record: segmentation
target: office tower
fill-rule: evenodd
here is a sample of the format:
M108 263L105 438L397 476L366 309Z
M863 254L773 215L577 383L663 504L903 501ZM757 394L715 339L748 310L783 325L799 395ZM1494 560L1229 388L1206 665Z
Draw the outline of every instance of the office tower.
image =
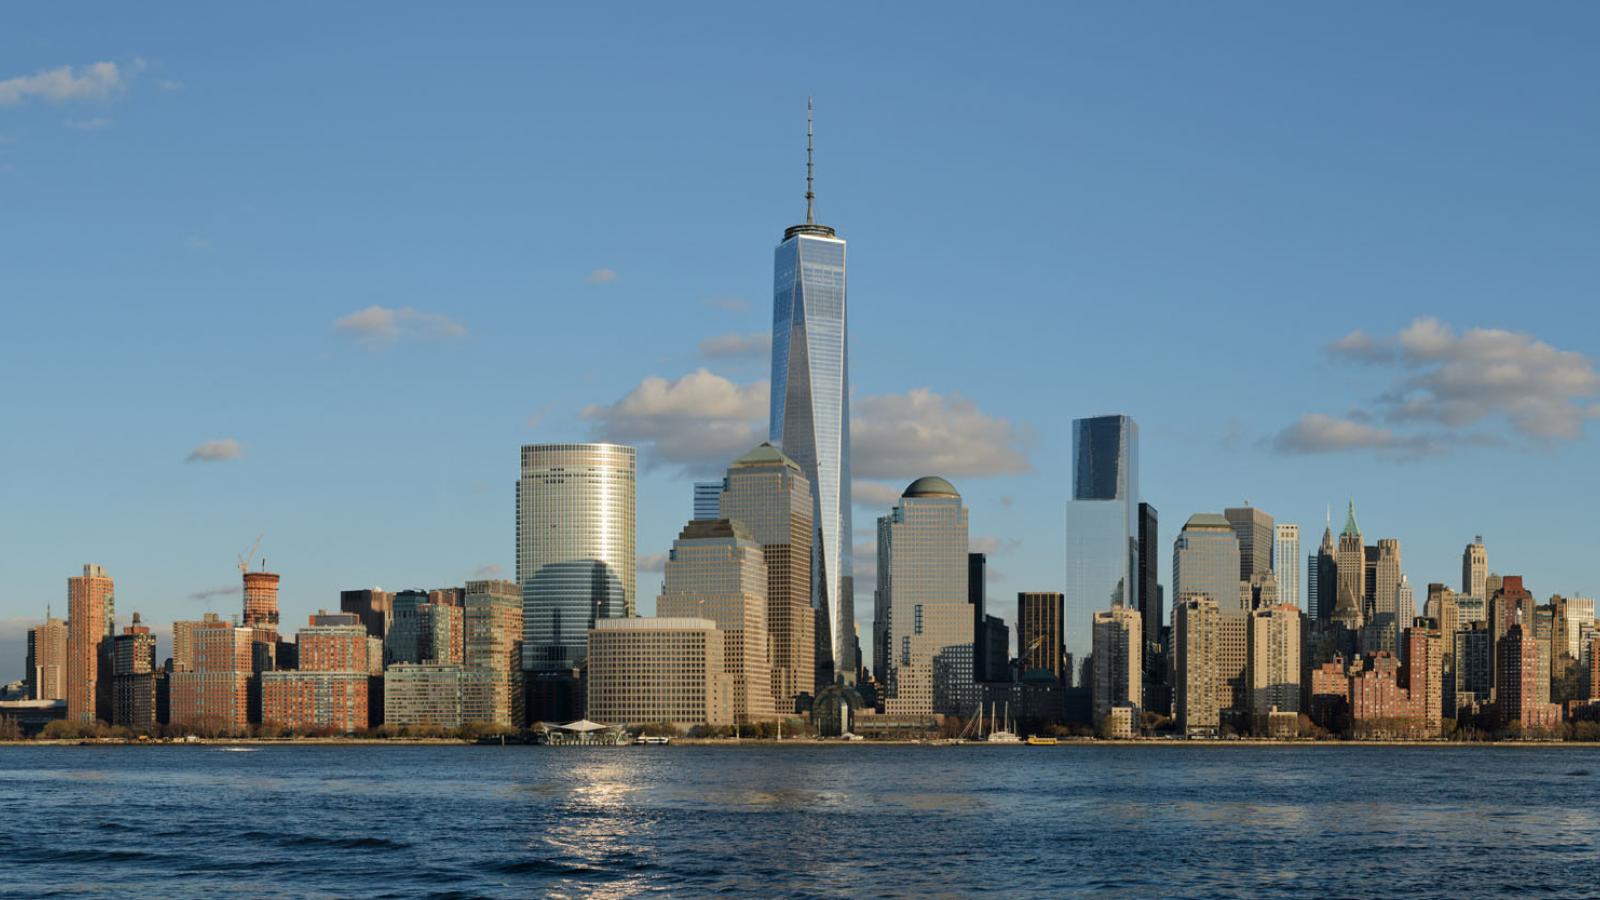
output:
M1175 596L1203 594L1216 602L1220 614L1243 616L1247 611L1242 604L1239 576L1240 558L1237 539L1232 527L1224 517L1214 514L1199 513L1190 517L1176 539L1174 546L1172 585Z
M1271 712L1299 712L1301 691L1301 612L1297 606L1285 602L1253 611L1249 618L1249 706L1255 731L1264 735Z
M1062 594L1053 592L1019 592L1017 618L1017 653L1021 674L1042 670L1047 671L1059 681L1070 683L1071 673L1064 654L1063 635L1063 616L1064 598Z
M141 621L139 613L134 612L131 624L113 639L112 662L112 724L130 729L136 733L148 734L155 728L157 717L157 694L156 637Z
M1491 698L1494 674L1493 669L1494 659L1492 635L1484 621L1474 621L1464 624L1454 637L1453 665L1455 701L1458 706L1465 706L1471 703L1487 703Z
M1163 603L1163 594L1159 582L1160 552L1158 513L1154 505L1141 501L1137 508L1138 522L1137 540L1138 544L1137 578L1138 582L1138 607L1145 632L1144 638L1148 648L1160 644L1160 631L1166 619Z
M1366 599L1366 550L1351 501L1349 507L1346 524L1338 539L1336 554L1336 592L1333 618L1346 627L1356 631L1367 619Z
M32 700L65 700L67 696L68 648L68 623L64 620L52 617L47 610L46 621L29 630L27 636L27 697Z
M1009 630L1000 618L987 614L987 564L986 553L968 553L968 600L973 619L973 631L974 679L979 682L994 682L1008 680L1009 658Z
M1272 571L1273 564L1275 524L1271 516L1248 505L1224 509L1224 517L1233 529L1239 542L1240 556L1239 580L1248 582L1253 575Z
M1487 554L1482 535L1475 537L1473 542L1467 545L1463 553L1462 563L1463 571L1461 593L1487 601L1490 595L1487 587Z
M741 723L769 721L776 717L771 681L765 616L767 607L767 574L761 547L739 523L724 519L690 521L675 540L665 568L665 589L657 603L658 615L665 618L694 618L714 621L724 641L723 664L732 681L734 718Z
M740 524L761 547L767 573L767 624L774 709L780 713L793 712L798 695L816 690L816 618L812 603L813 501L810 484L798 463L769 443L763 443L734 462L726 473L719 505L724 517Z
M1499 592L1503 584L1503 580L1502 576L1494 572L1490 572L1485 578L1485 600L1493 598L1495 594Z
M1140 529L1138 466L1138 426L1129 416L1114 415L1074 420L1072 449L1073 485L1067 512L1067 575L1065 639L1068 651L1081 660L1091 651L1093 614L1112 607L1141 608L1138 534Z
M769 439L799 464L813 490L813 601L824 636L816 662L819 684L843 680L852 684L858 667L854 649L854 622L848 372L846 244L831 227L815 223L812 184L810 107L808 102L806 221L786 229L775 254Z
M1317 553L1307 561L1310 571L1308 600L1314 605L1314 618L1324 622L1331 621L1337 605L1338 583L1337 548L1333 540L1330 524L1325 531Z
M243 617L240 623L254 632L256 641L262 643L276 643L278 639L279 617L278 599L280 575L264 571L246 571L242 573L243 583Z
M1399 540L1391 538L1379 539L1376 546L1377 556L1374 567L1374 588L1372 603L1372 614L1378 618L1387 617L1396 624L1397 629L1407 627L1411 619L1416 616L1414 601L1411 610L1402 609L1398 592L1403 579Z
M1437 621L1426 617L1413 617L1403 635L1401 643L1402 652L1401 686L1406 689L1420 719L1423 735L1432 738L1440 736L1444 711L1444 659L1443 637Z
M720 505L720 499L723 488L723 481L701 481L693 483L693 518L697 520L707 520L721 518Z
M1498 643L1512 626L1519 623L1525 625L1527 634L1531 639L1536 603L1533 594L1524 587L1522 576L1504 576L1492 596L1489 606L1489 624L1493 640Z
M1278 523L1274 526L1273 555L1272 570L1277 578L1279 602L1301 608L1301 571L1302 558L1300 544L1300 533L1298 524Z
M732 676L727 674L722 657L724 642L714 622L707 619L648 617L598 620L589 635L588 716L595 721L615 725L667 722L684 729L698 724L725 725L734 724Z
M1219 725L1217 662L1217 632L1220 619L1217 603L1207 594L1176 594L1172 642L1173 676L1173 700L1179 733L1187 737L1217 736Z
M886 616L890 653L886 668L885 709L887 713L927 715L936 712L970 716L978 700L971 696L972 618L968 601L968 512L955 488L943 478L928 475L911 483L889 515L878 518L878 590ZM935 684L935 669L947 665L951 674L944 684ZM967 660L966 683L961 683L956 659Z
M1094 674L1092 697L1094 721L1097 729L1102 727L1114 707L1133 707L1132 719L1137 724L1142 706L1143 644L1143 626L1137 610L1125 606L1095 613L1092 618L1092 647Z
M465 631L464 664L466 668L494 672L489 722L501 725L521 725L524 717L524 692L520 689L521 645L523 630L523 613L520 590L515 582L506 580L467 581L464 602Z
M253 673L254 655L252 629L213 619L191 629L191 668L174 672L170 677L170 720L173 725L192 733L212 735L238 735L247 732L249 723L249 684Z
M386 666L397 663L419 663L423 661L423 608L427 603L427 592L419 590L401 590L394 595L389 623L384 639L384 662Z
M1584 659L1585 635L1593 631L1595 624L1595 599L1574 597L1564 598L1558 608L1559 615L1557 621L1558 632L1560 640L1552 642L1558 653L1563 653L1572 660Z
M584 662L587 631L597 619L635 615L636 515L636 451L631 446L597 443L524 445L521 449L521 474L517 489L517 579L522 588L524 608L523 669L559 673L580 668Z
M114 582L98 564L84 564L82 576L68 577L67 719L75 723L92 723L97 720L111 720L109 658L114 616Z
M1427 596L1422 616L1435 620L1444 641L1443 653L1448 658L1453 652L1453 634L1465 624L1460 614L1459 595L1442 583L1429 583L1427 591Z
M340 611L356 614L367 630L368 634L381 640L385 637L392 615L394 595L379 588L348 590L340 592Z
M1548 605L1536 605L1533 623L1533 637L1536 649L1536 700L1540 703L1549 703L1551 694L1553 619L1553 609Z

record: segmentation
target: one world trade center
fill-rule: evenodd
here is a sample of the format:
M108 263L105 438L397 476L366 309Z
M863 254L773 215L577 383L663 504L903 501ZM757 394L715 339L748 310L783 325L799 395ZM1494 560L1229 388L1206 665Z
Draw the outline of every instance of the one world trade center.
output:
M806 222L787 228L775 252L770 439L801 466L814 488L813 604L817 614L816 670L819 687L839 681L854 684L857 670L852 557L849 390L847 357L846 244L831 227L815 223L812 160L811 104L808 100Z

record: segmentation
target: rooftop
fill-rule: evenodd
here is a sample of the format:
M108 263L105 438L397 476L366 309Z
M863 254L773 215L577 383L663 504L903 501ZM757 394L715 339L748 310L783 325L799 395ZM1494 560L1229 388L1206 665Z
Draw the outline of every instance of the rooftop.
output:
M903 492L902 497L907 498L946 498L959 499L960 495L951 483L939 476L924 476L913 481Z

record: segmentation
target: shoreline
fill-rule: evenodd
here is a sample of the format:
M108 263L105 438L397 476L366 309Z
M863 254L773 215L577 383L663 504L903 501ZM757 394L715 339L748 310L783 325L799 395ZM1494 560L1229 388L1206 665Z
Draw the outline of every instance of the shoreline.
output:
M1055 745L1029 745L1025 743L914 741L844 741L836 739L795 738L779 741L700 738L672 738L671 746L780 749L788 747L923 747L930 749L968 748L1041 750L1106 747L1133 748L1432 748L1560 748L1600 750L1600 742L1547 741L1297 740L1061 739ZM209 738L190 741L143 741L76 739L0 741L0 752L7 748L49 747L56 748L164 747L248 747L433 747L446 746L499 748L549 746L522 742L484 743L447 738L346 738L265 739L261 738ZM612 749L636 746L630 743L615 745L570 745L553 749L569 749L573 746ZM663 744L644 748L658 750Z

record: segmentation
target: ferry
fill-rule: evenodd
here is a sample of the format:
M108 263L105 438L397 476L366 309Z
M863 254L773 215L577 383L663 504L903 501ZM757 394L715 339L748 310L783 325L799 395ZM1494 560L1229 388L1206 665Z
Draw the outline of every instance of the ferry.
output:
M634 745L667 745L671 743L671 736L640 735L633 740Z
M1058 739L1054 737L1046 737L1034 735L1027 738L1026 743L1031 746L1056 746L1058 743Z

